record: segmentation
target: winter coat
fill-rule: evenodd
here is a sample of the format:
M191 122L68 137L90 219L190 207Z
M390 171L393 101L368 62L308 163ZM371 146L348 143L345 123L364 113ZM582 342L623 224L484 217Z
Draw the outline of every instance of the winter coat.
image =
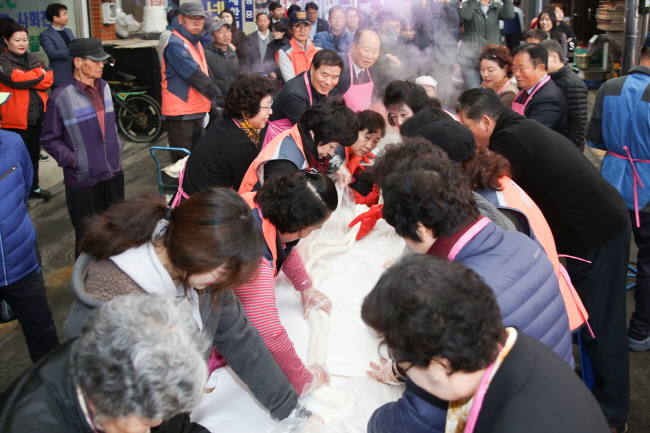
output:
M239 64L238 54L229 47L224 51L213 44L210 44L205 47L205 57L213 80L220 92L224 95L229 91L232 82L241 72Z
M246 383L257 400L268 409L273 417L280 419L286 418L298 403L298 394L291 386L266 347L259 333L248 320L241 304L232 290L226 290L217 293L212 301L206 295L199 302L198 308L202 325L202 332L212 339L215 347L242 381ZM73 291L77 297L68 315L64 328L66 338L76 337L83 323L92 310L114 297L134 293L149 292L151 288L140 286L144 281L157 281L158 277L152 271L147 275L128 275L110 259L97 261L88 254L82 254L75 265L71 282ZM140 268L160 268L142 247L139 262ZM86 285L86 279L94 277L93 284ZM158 288L163 283L155 283ZM139 283L133 281L137 276ZM164 281L164 275L159 278Z
M121 157L123 145L118 136L114 108L109 86L103 79L98 79L100 90L104 100L104 134L101 129L97 114L90 100L83 90L81 82L70 76L68 82L56 89L48 102L41 137L41 145L57 162L64 170L64 185L73 188L81 188L94 185L101 181L109 180L122 172Z
M4 433L42 432L55 433L93 433L97 431L90 426L80 404L71 368L71 350L75 341L70 341L61 345L48 354L46 358L31 367L16 380L0 397L0 430ZM207 433L207 429L195 423L191 423L188 414L181 413L164 422L157 427L152 428L151 433L172 433L181 431L185 433Z
M36 252L36 233L27 208L27 202L31 188L33 170L29 155L21 137L16 133L0 130L0 287L15 283L34 271L39 267Z
M277 52L283 47L289 43L289 38L283 38L281 39L275 39L269 42L264 59L263 58L264 71L267 75L272 72L276 72L279 78L282 78L276 58Z
M65 83L72 72L72 60L69 53L69 49L61 35L62 32L65 32L71 42L75 40L75 36L70 29L66 28L60 31L51 26L45 29L39 36L40 44L46 53L49 60L49 67L53 70L54 76L53 86L59 86Z
M459 5L454 2L444 3L432 0L429 0L425 5L421 5L419 1L414 7L413 16L415 20L414 25L416 32L413 42L422 52L428 48L432 49L435 56L435 62L439 64L452 65L456 63L458 45L458 41L461 35L460 30Z
M242 129L228 116L210 126L195 147L187 161L183 181L183 189L187 194L192 195L200 191L213 187L233 188L235 191L239 190L243 178L250 165L258 154L258 148Z
M523 333L519 332L515 343L496 373L485 395L474 433L545 433L549 432L566 433L604 433L610 431L603 414L593 396L571 369L546 347ZM402 397L396 402L386 404L375 411L368 424L368 433L444 433L447 403L430 394L410 381L407 381L406 389Z
M42 117L48 97L45 91L52 86L54 78L53 72L41 61L29 52L19 56L10 52L5 48L0 54L0 92L8 92L12 94L8 101L0 107L1 123L2 128L10 128L26 130L29 125L33 125Z
M504 0L503 3L492 0L488 10L487 14L482 12L479 0L469 0L461 7L460 16L463 21L464 31L461 37L461 42L458 51L458 62L462 65L477 68L479 67L478 56L479 52L485 45L492 44L501 45L501 40L499 24L499 20L508 20L514 18L514 8L512 0Z
M350 51L353 35L344 31L342 31L340 35L336 36L328 31L324 31L316 34L313 41L314 45L320 48L333 50L342 56L347 54Z
M627 156L623 146L627 147L633 159L650 160L650 98L650 67L638 66L630 70L627 76L608 80L598 91L587 133L588 144L592 147L612 152L620 156ZM602 174L622 195L628 209L635 209L634 171L628 159L622 159L608 154L604 157L601 168ZM636 204L639 210L646 207L650 201L650 163L635 162L634 166L644 187L637 186L636 191L638 198Z
M567 129L564 135L580 149L584 149L585 131L588 114L588 91L583 80L578 77L568 65L564 65L560 70L550 74L551 78L562 93L566 102L568 110L567 115Z
M589 160L565 137L510 110L505 110L500 115L490 138L489 148L507 158L510 163L512 178L530 197L542 211L553 233L558 253L576 256L599 249L629 225L629 214L619 192L608 183Z

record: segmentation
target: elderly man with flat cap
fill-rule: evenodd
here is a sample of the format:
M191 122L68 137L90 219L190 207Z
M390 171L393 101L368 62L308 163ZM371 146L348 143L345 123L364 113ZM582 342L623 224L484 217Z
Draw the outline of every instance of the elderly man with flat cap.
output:
M118 136L110 88L106 82L101 78L104 66L111 56L103 50L101 42L98 38L85 38L73 40L70 44L70 55L73 60L74 70L68 80L54 91L47 104L41 137L41 145L57 162L64 172L64 180L67 205L72 224L75 228L76 246L85 232L85 221L94 214L103 212L116 201L124 198L124 177L122 172L121 155L123 145Z

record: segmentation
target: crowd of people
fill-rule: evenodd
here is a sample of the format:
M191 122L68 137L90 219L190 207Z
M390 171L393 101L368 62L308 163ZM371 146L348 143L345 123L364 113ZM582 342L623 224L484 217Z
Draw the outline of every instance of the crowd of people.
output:
M332 6L324 15L314 1L289 10L274 1L256 15L257 30L248 35L238 28L234 11L225 9L215 19L200 2L186 2L168 13L168 28L161 36L162 111L169 147L189 149L176 196L169 202L154 192L125 199L121 152L110 90L101 76L109 57L98 38L75 38L66 26L68 8L55 2L46 9L52 26L40 36L50 65L27 52L28 29L16 23L1 22L4 47L0 57L0 80L2 127L0 131L0 295L22 325L33 366L0 396L0 431L203 432L189 418L211 373L228 364L274 419L314 417L300 399L331 380L327 366L302 360L281 322L276 304L275 279L283 271L299 295L304 313L337 308L312 282L295 245L326 223L339 206L338 188L351 187L356 203L369 208L348 223L360 226L359 241L383 218L408 245L403 256L383 274L362 305L361 319L379 335L391 358L371 363L370 377L405 387L402 398L376 409L367 426L368 432L625 432L630 400L628 350L650 350L650 248L646 242L650 194L641 181L650 182L650 112L646 96L650 87L650 35L644 40L638 67L601 87L587 130L587 88L566 62L575 47L575 36L563 19L565 5L554 3L541 12L527 33L518 1L414 1L405 16L370 3L354 7ZM49 310L34 228L27 209L27 197L53 198L39 186L38 167L42 148L63 168L66 203L75 232L75 263L71 284L76 299L67 316L61 345ZM635 314L626 326L625 289L632 231L639 248ZM574 372L573 338L585 345L595 377L590 391ZM607 151L601 174L583 154L585 142ZM378 143L391 131L401 136L375 153ZM185 155L172 152L172 163Z

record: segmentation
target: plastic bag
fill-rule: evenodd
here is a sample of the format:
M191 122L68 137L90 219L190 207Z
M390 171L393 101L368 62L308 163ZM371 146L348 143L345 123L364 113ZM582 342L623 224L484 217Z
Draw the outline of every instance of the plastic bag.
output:
M136 20L131 14L128 15L121 11L118 11L115 25L115 29L116 33L119 37L126 38L128 37L129 33L138 31L142 24Z

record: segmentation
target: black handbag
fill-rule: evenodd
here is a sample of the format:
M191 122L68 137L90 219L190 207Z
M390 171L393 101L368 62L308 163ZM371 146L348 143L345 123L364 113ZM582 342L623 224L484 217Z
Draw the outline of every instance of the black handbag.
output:
M4 299L0 298L0 324L7 323L17 319L16 318L15 315L13 311Z

